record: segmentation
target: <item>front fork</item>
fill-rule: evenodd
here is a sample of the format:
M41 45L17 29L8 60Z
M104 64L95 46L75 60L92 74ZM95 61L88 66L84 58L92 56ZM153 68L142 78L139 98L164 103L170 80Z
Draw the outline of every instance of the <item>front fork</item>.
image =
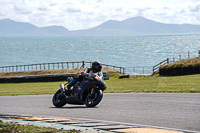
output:
M60 94L64 95L67 99L67 95L65 93L65 88L63 83L60 84L61 93Z

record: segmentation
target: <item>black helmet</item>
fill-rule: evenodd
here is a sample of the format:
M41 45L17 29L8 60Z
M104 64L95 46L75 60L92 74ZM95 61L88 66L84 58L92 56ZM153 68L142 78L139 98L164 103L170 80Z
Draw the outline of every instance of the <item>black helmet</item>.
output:
M101 71L102 67L101 63L97 61L96 61L92 63L92 69L94 73L99 72Z

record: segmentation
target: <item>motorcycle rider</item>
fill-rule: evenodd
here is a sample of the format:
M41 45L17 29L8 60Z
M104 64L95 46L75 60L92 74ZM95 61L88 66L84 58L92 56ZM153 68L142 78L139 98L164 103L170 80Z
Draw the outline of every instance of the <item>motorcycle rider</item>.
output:
M94 78L96 74L97 76L96 78L98 81L98 78L102 80L99 80L102 84L103 86L104 91L106 88L105 81L104 83L103 77L103 73L101 72L102 66L100 62L96 61L95 60L92 64L92 66L88 68L88 67L83 71L82 71L80 75L75 76L73 80L68 84L70 85L67 85L67 90L70 91L72 90L70 90L71 86L72 86L77 83L77 82L81 80L85 77Z

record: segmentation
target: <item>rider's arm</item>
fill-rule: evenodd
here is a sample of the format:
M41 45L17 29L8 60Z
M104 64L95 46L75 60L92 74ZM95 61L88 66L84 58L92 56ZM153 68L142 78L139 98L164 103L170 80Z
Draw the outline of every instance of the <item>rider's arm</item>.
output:
M88 74L90 70L90 68L86 67L88 68L83 69L85 70L81 72L81 75L84 76L88 75Z
M101 72L98 73L99 78L103 80L103 73Z

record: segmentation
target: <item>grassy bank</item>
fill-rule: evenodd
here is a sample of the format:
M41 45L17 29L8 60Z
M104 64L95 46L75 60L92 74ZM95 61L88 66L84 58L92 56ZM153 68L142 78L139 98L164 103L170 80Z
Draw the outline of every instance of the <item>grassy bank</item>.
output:
M170 63L160 67L159 70L159 74L163 76L172 76L183 75L200 74L200 57L196 57L196 58L187 59L183 59L179 61L172 63Z
M196 57L196 58L187 59L183 59L179 61L173 63L167 64L163 66L159 67L162 69L178 68L189 67L199 67L200 65L200 57Z
M104 91L108 93L123 92L167 92L188 93L200 93L200 88L199 84L200 78L200 74L193 75L179 76L168 77L166 76L145 76L147 77L140 76L132 77L128 78L120 79L119 78L120 73L114 72L110 72L110 79L105 81L108 88ZM38 82L36 83L1 83L0 86L0 95L25 95L50 94L54 94L59 88L59 84L63 82ZM67 81L62 81L65 82Z

